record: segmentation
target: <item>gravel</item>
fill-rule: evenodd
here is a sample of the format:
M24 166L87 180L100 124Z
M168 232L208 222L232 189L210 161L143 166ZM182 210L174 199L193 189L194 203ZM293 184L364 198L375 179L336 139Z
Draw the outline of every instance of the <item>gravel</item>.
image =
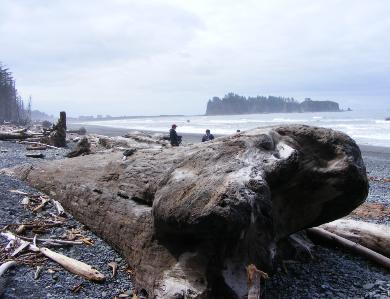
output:
M313 259L304 262L286 261L264 285L262 298L390 298L390 273L363 259L338 249L316 246ZM35 268L27 266L19 266L7 273L4 280L0 280L0 288L6 282L4 298L113 298L121 294L126 293L130 296L133 287L129 275L126 271L127 265L122 257L106 243L69 216L66 227L54 228L47 235L58 238L66 229L75 228L83 228L83 234L93 239L94 244L90 246L81 245L68 248L54 249L69 256L83 261L95 267L107 277L106 281L102 283L94 283L72 274L50 261L45 263L43 272L38 280L33 279ZM19 223L35 217L31 212L23 209L19 203L24 196L8 192L13 188L31 193L37 193L37 191L16 179L0 175L0 222L2 226L11 223ZM40 163L39 159L25 158L25 146L18 144L0 141L0 150L8 150L0 154L0 168L14 166L23 162ZM368 175L380 178L390 178L390 153L365 152L363 156L367 167ZM368 201L390 205L389 191L390 183L375 182L370 182L370 190ZM45 160L62 158L68 150L45 150ZM119 264L119 270L116 278L111 278L111 269L106 265L113 260ZM78 293L73 293L72 289L82 282L82 287ZM49 206L43 214L49 212L55 213L54 207ZM0 239L0 244L5 245L4 241ZM384 224L390 225L387 219Z
M306 262L299 262L285 263L285 267L280 267L277 272L271 279L266 282L265 293L262 298L370 298L375 298L374 295L385 296L390 296L390 287L389 272L380 268L361 258L336 249L317 246L314 255L314 259Z
M381 179L390 178L390 153L382 153L376 152L368 151L363 153L363 157L367 170L368 176L377 178ZM368 196L367 201L372 202L381 203L387 206L390 206L390 183L370 180L370 191Z
M39 279L34 281L35 267L20 265L13 269L8 271L0 281L0 288L5 287L3 298L111 298L127 292L130 298L133 287L128 271L128 266L119 254L109 245L90 231L80 223L73 219L71 215L68 215L66 224L52 228L45 234L38 237L60 238L65 231L73 228L82 230L83 235L93 240L93 246L81 245L75 245L71 247L51 248L55 251L89 264L97 269L106 276L106 280L102 283L91 282L67 271L57 264L49 260L44 263L44 267ZM31 194L39 194L39 192L19 180L0 174L0 228L6 225L31 221L39 217L43 219L51 213L56 214L56 209L50 202L46 209L37 215L22 207L20 203L24 195L9 192L9 190L19 190ZM9 167L22 163L38 163L43 160L25 157L25 145L0 141L0 156L0 168ZM51 149L43 151L45 155L45 160L62 158L69 149ZM118 264L118 271L115 277L111 278L112 270L107 264L114 261ZM81 284L81 288L77 293L73 293L72 289ZM7 242L4 238L0 238L0 244L3 248Z

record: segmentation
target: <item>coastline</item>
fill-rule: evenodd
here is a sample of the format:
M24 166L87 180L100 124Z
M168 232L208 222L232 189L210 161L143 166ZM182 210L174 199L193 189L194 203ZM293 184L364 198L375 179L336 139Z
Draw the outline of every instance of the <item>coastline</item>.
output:
M68 130L78 129L81 127L85 127L87 131L87 134L94 134L103 135L111 137L116 136L120 136L130 132L134 132L136 131L145 133L151 135L169 135L169 127L166 132L161 131L157 131L137 130L117 128L104 126L94 125L82 125L69 123L68 126ZM182 135L184 144L191 144L201 142L202 134L190 133L182 133L177 129L178 135ZM214 134L215 138L223 136L224 135L218 135Z
M139 131L141 130L137 130L118 128L105 126L95 125L82 125L75 123L68 123L68 129L78 129L81 127L86 127L87 133L103 135L112 137L113 136L120 136L133 131ZM382 154L390 154L390 147L377 146L373 145L366 145L358 144L362 152L369 154L369 153ZM183 144L191 144L201 142L202 134L190 133L180 133L180 127L177 131L179 135L183 136ZM160 131L141 131L143 132L152 135L168 135L169 129L168 127L166 132ZM215 138L221 137L225 135L214 134Z

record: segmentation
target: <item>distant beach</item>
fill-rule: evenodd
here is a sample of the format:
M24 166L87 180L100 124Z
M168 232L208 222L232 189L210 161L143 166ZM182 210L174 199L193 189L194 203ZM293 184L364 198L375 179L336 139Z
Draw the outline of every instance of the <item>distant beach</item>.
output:
M71 123L67 125L69 129L77 129L82 126L86 128L87 133L103 135L108 136L119 136L123 135L132 131L141 131L146 133L150 135L169 135L169 127L166 132L160 131L137 130L133 129L125 129L121 128L109 127L98 125L91 125L83 124L83 125ZM203 134L189 133L182 133L178 130L179 135L183 136L183 144L191 144L201 142ZM216 138L224 135L219 135L213 134Z
M250 114L244 115L219 115L215 116L195 115L180 116L176 115L168 116L158 116L152 117L148 116L140 117L117 119L95 119L86 121L80 120L72 120L72 125L79 126L102 126L111 129L104 129L107 135L123 128L127 132L131 130L156 133L162 133L167 134L172 124L178 125L177 132L184 137L189 142L197 142L204 133L206 129L210 129L212 134L216 136L221 136L233 134L238 130L243 131L258 127L264 127L278 125L301 124L313 126L329 128L343 132L352 137L360 145L369 145L385 147L390 147L390 121L385 120L388 115L387 111L369 111L331 112L289 113ZM91 130L97 131L101 129L91 127Z
M85 127L88 133L103 135L108 136L119 136L123 135L132 131L141 131L151 135L168 135L169 127L168 127L166 132L162 131L157 131L139 130L131 129L117 128L109 126L97 125L82 124L74 123L69 123L68 126L69 129L77 129L81 127L81 126ZM371 145L359 144L361 151L367 153L377 153L390 154L390 147L379 146ZM178 134L183 136L183 144L191 144L201 142L203 134L191 133L181 133L178 127ZM214 134L215 138L228 135L222 134Z

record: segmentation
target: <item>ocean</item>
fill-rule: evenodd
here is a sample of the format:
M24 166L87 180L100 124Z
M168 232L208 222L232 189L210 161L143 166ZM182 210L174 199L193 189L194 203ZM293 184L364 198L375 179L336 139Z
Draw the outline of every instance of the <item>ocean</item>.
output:
M252 128L284 124L304 124L335 129L346 133L354 139L359 145L368 145L390 147L390 121L385 121L386 117L390 117L390 110L383 110L381 111L360 111L338 112L292 113L283 113L261 114L237 115L201 116L167 116L145 117L137 117L128 119L112 120L99 120L77 123L124 129L163 132L168 132L172 124L176 123L178 133L186 133L203 134L206 129L210 129L213 134L220 135L226 135L234 133L238 130L247 130Z

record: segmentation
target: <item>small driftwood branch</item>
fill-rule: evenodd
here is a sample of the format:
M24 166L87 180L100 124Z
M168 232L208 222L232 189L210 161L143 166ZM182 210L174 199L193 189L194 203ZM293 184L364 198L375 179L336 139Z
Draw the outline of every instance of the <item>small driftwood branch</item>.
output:
M105 276L97 270L92 268L92 267L85 263L55 252L49 249L44 247L39 248L32 246L36 248L32 249L32 250L36 251L36 249L47 257L56 262L70 272L83 277L89 280L96 281L103 281L105 278Z
M56 201L57 200L52 199L52 201L54 204L57 210L58 214L59 216L60 214L60 216L65 214L65 211L63 207L60 202Z
M16 265L17 263L14 261L8 261L4 263L0 266L0 277L2 277L7 270L12 267Z
M108 266L112 268L112 277L115 277L117 271L118 265L116 262L111 262L107 264L109 265Z
M333 233L329 232L324 229L320 228L311 228L307 229L308 233L320 238L330 243L336 244L350 251L365 257L390 270L390 259L372 250L361 245L339 236Z
M34 280L37 280L39 278L41 271L42 273L43 267L44 266L37 266L37 268L34 274Z
M17 255L17 254L21 252L25 249L28 248L28 247L30 243L22 240L20 238L19 240L17 240L21 243L20 244L16 250L10 255L13 257Z
M46 203L50 201L51 200L45 197L40 197L41 199L41 204L34 208L33 211L34 212L39 212L46 204Z
M44 239L36 238L36 241L43 242L51 243L54 244L71 245L82 245L85 244L81 241L71 241L56 239ZM15 237L19 238L23 240L32 241L35 239L33 238L31 238L22 236L17 236Z
M36 145L43 146L54 149L61 149L58 147L54 146L39 142L25 141L21 141L18 143L25 144L32 144Z
M24 192L25 191L15 190L9 190L9 192L22 195L28 195L28 193Z

